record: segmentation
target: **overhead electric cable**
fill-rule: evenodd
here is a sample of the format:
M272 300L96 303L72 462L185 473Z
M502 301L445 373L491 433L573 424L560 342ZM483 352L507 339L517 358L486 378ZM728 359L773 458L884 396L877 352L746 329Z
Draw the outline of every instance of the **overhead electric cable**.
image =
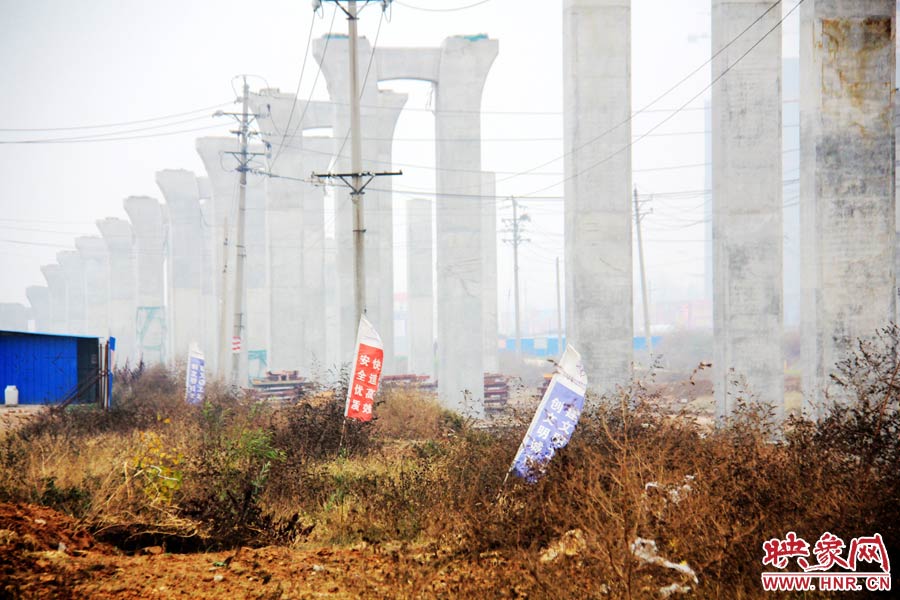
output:
M721 48L711 55L709 59L705 61L638 111L632 113L625 119L619 123L603 131L595 137L572 149L567 151L562 155L547 162L542 163L513 176L497 179L496 184L516 176L540 169L568 156L594 143L618 128L629 123L638 115L644 112L683 84L703 69L765 17L768 13L781 4L781 0L777 0L771 5L764 12ZM666 120L679 113L700 96L700 93L668 116ZM784 20L786 16L779 21L779 25Z
M277 162L285 143L297 103L304 72L312 40L312 35L315 18L311 20L310 29L297 85L288 119L284 129L281 142L271 162L272 167ZM290 136L292 138L302 126L303 120L312 101L312 97L321 72L321 65L317 65L317 69L312 86L302 112L297 126ZM327 52L328 44L331 36L327 36L323 50L323 61ZM337 8L333 12L331 24L329 26L329 30L332 28L337 11ZM275 126L274 119L272 119L273 126Z
M398 0L394 0L398 5L415 10L426 12L437 12L442 13L451 12L455 12L470 9L485 4L492 0L480 0L471 4L463 6L443 8L435 8L412 5Z
M207 126L152 134L132 136L116 137L94 137L88 136L76 138L57 138L43 139L21 140L0 140L0 145L26 145L49 144L90 143L116 141L125 141L161 137L214 129L222 129L220 124Z
M137 120L120 122L104 124L60 127L38 128L0 128L0 132L26 132L59 131L68 131L88 129L100 129L116 127L136 125L150 122L170 119L208 111L228 105L231 103L224 102L206 107L174 114Z
M566 177L557 183L534 190L530 193L522 194L522 196L528 196L533 193L538 193L557 186L596 168L610 160L622 152L629 149L637 142L641 140L679 113L677 111L668 115L640 136L606 157L582 170ZM786 18L790 16L805 0L799 0L782 18L759 39L754 43L732 63L725 68L707 85L685 103L685 107L702 95L721 79L744 58L769 36L772 32L779 28ZM715 57L734 41L734 39L716 53ZM763 16L771 10L771 6ZM498 182L503 181L498 178ZM759 21L760 17L754 23Z

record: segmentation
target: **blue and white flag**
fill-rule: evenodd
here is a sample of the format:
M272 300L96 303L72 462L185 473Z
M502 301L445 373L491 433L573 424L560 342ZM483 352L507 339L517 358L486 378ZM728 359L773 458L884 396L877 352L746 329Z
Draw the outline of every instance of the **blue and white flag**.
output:
M107 377L107 382L108 388L107 392L108 404L111 404L113 388L113 380L116 361L116 338L111 336L108 339Z
M195 404L201 402L204 396L206 382L205 373L205 365L204 354L201 352L196 344L192 344L188 356L186 382L186 400L190 403Z
M577 424L583 408L587 384L587 380L580 355L572 346L567 346L558 364L557 371L551 380L516 455L510 471L532 483L545 473L547 464L558 449L562 448L568 443Z

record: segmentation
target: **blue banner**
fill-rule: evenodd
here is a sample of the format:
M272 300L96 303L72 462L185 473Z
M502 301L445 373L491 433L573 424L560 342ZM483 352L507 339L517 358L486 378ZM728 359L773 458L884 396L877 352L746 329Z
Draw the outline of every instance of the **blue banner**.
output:
M116 338L111 336L108 339L107 375L107 408L112 407L113 387L113 382L115 362Z
M203 353L193 347L189 354L187 366L186 389L186 400L190 403L195 404L201 402L204 396L206 383L205 372L205 362Z
M567 445L576 427L583 409L587 383L578 353L568 346L560 362L558 372L553 377L539 405L528 430L519 448L510 470L514 473L530 482L536 481L546 470L547 465L557 450Z

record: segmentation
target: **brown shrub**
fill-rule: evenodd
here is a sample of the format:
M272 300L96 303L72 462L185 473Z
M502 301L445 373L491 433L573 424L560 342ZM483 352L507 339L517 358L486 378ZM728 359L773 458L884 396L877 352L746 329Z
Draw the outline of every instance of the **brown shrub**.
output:
M179 376L151 370L121 378L120 402L108 416L81 406L5 436L0 461L0 498L41 502L83 517L96 528L117 521L171 526L172 531L204 533L207 545L290 543L306 540L328 543L426 542L445 556L464 556L475 560L501 553L528 574L530 586L561 597L651 597L668 584L688 585L701 597L760 597L761 542L794 531L811 543L827 530L846 539L880 532L894 555L900 538L900 431L893 330L880 346L868 344L842 366L838 379L859 401L833 408L822 423L792 420L778 431L757 404L741 405L732 420L713 430L700 427L687 415L671 416L656 406L654 396L638 385L584 413L570 444L555 456L545 477L532 485L506 474L525 429L525 424L486 430L440 409L431 400L408 390L386 392L377 407L375 423L344 422L341 389L327 391L281 411L220 390L199 408L184 405ZM674 564L686 562L699 578L646 561L634 552L638 541ZM570 556L541 562L539 551L568 539L582 540ZM422 568L422 577L441 568L439 561Z

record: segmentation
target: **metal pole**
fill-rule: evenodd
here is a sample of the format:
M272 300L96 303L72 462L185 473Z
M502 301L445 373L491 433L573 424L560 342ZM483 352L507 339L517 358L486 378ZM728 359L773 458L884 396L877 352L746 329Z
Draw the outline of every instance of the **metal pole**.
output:
M562 343L562 322L561 299L560 276L560 262L559 257L556 257L555 265L556 271L556 293L557 315L557 332L558 352L563 352Z
M514 196L512 199L513 217L512 225L513 229L514 270L514 302L515 324L515 341L516 358L520 361L522 357L521 344L520 315L519 267L518 262L519 228L518 207L517 200Z
M365 227L362 201L361 176L360 101L358 73L357 38L358 21L356 0L349 0L347 10L349 35L350 94L351 156L352 188L351 195L354 211L353 215L355 292L356 316L357 322L366 311L365 270L365 247L364 242Z
M652 355L653 351L649 315L649 307L647 291L647 285L643 251L642 239L641 220L642 216L639 209L638 192L635 185L633 192L637 242L638 246L639 264L641 280L642 299L645 335L645 339L648 355L648 367L652 361Z
M245 75L243 81L242 116L240 126L240 149L239 170L240 174L236 250L236 264L234 294L234 307L233 338L241 339L241 349L236 353L232 347L231 381L234 386L239 385L241 359L244 349L242 337L243 323L244 269L246 256L245 239L245 223L248 150L249 106L249 88Z

